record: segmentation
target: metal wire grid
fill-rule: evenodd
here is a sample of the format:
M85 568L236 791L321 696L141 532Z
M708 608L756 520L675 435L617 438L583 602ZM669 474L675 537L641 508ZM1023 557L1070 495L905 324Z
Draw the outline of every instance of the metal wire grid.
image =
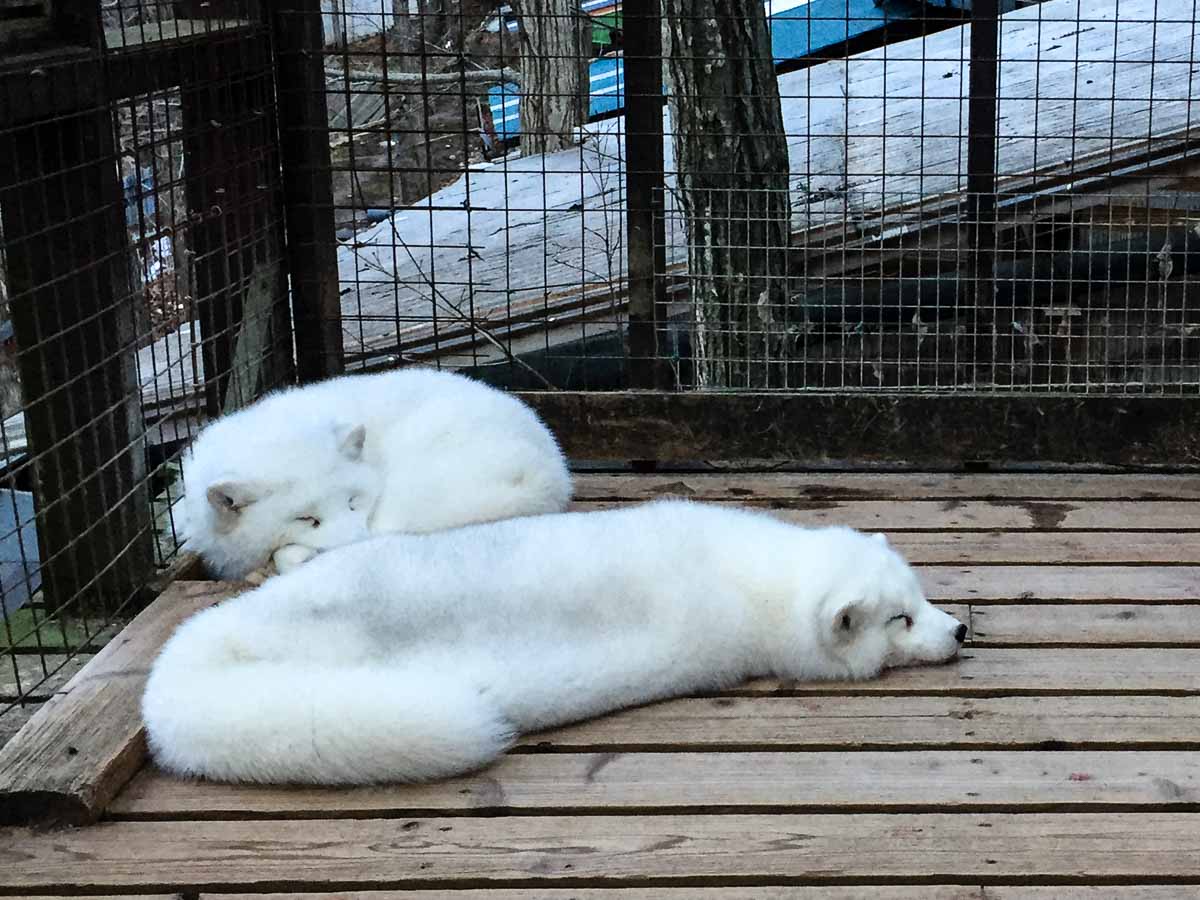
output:
M667 366L666 387L685 389L1017 391L1193 394L1200 385L1196 311L1190 288L1196 263L1194 197L1186 190L1196 159L1191 127L1196 0L1046 0L1040 3L998 3L991 54L973 54L971 30L987 27L986 0L965 14L957 4L813 0L769 5L768 23L788 155L786 172L757 170L748 149L779 137L712 123L762 104L752 93L690 94L673 81L690 66L716 66L706 47L736 47L741 10L665 3L667 25L695 42L667 49L665 88L672 101L624 82L622 48L634 35L582 49L591 70L590 115L567 150L529 155L526 106L572 100L550 85L522 84L537 50L528 37L558 28L561 48L589 12L547 2L518 4L502 15L490 5L346 1L326 7L326 66L344 343L351 367L431 360L517 387L616 388L629 386L639 353ZM649 107L666 108L663 157L657 168L660 233L655 277L659 315L650 351L629 349L629 174L647 166L629 122ZM729 142L707 172L683 171L675 156L683 132L705 137ZM786 259L758 309L736 297L735 286L770 255ZM983 171L969 171L971 130L994 156ZM770 209L788 219L788 238L764 244ZM711 338L711 373L696 364L702 331ZM548 62L561 74L581 59L561 51ZM723 268L700 279L699 268L715 252ZM727 57L722 64L750 72L753 60ZM650 7L626 3L625 21ZM671 118L679 108L692 118L679 126Z
M19 381L0 429L4 458L0 490L0 572L0 734L9 734L140 608L154 575L178 554L180 537L172 510L179 496L179 454L205 416L243 403L290 377L291 347L282 259L281 210L266 26L227 4L219 18L181 18L179 4L120 1L95 10L97 33L105 46L81 69L76 54L46 54L16 77L55 81L63 97L95 97L96 80L106 88L97 100L43 116L28 110L0 121L0 253L8 353L1 376L6 385ZM141 82L163 86L123 96L117 86Z

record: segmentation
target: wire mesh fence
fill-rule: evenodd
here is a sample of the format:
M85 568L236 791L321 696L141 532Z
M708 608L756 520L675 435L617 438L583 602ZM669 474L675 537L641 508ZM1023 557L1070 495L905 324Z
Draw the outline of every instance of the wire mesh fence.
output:
M1193 396L1200 392L1200 316L1194 294L1200 226L1192 100L1200 0L378 0L104 0L90 4L0 3L0 324L2 649L0 717L45 697L143 601L146 582L178 555L179 454L201 423L277 385L336 373L418 363L447 366L513 389L805 392Z
M820 390L867 389L1192 394L1200 383L1190 286L1196 264L1192 117L1196 13L1194 0L914 2L861 0L617 3L538 0L508 4L345 2L326 4L325 97L329 112L344 350L349 366L433 360L520 387Z
M282 217L269 30L250 5L121 1L38 10L0 66L0 291L4 353L0 355L3 423L0 432L0 736L9 734L145 603L148 586L179 554L179 533L172 510L179 495L179 453L205 416L240 404L289 379L292 354L283 260Z

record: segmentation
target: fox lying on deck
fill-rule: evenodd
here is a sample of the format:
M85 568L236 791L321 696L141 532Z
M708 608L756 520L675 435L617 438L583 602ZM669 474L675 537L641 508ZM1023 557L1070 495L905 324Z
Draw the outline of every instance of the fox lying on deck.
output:
M662 698L726 688L758 675L797 679L867 679L888 667L950 660L964 639L967 627L927 602L910 567L883 539L842 528L804 529L755 512L677 501L660 501L621 509L523 518L426 535L388 535L321 554L301 569L190 618L170 639L152 668L142 704L150 747L159 765L170 772L219 780L345 784L436 779L473 770L497 759L518 735Z
M270 394L243 410L215 421L200 433L184 462L183 532L189 546L219 578L261 580L273 568L284 573L326 550L382 533L422 533L474 523L564 510L572 493L571 477L557 442L535 413L517 398L460 375L428 369L405 369L378 374L348 376Z

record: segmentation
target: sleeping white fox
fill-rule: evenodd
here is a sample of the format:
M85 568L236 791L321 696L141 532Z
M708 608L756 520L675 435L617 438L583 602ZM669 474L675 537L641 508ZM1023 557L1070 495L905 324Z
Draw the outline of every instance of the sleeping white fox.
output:
M967 627L927 602L912 570L884 540L841 528L805 529L748 511L673 500L613 510L520 518L432 534L384 536L324 553L303 567L189 619L171 638L152 668L142 705L150 746L158 763L172 773L222 780L343 784L439 778L481 767L502 753L515 736L648 701L729 687L756 675L800 679L866 679L889 667L948 660L957 653Z
M201 432L184 461L183 532L188 544L221 579L260 578L273 568L286 572L320 552L382 533L419 533L525 515L562 511L570 500L572 485L567 465L553 436L530 408L513 396L459 375L428 369L406 369L371 375L353 375L270 394L243 410L215 421Z

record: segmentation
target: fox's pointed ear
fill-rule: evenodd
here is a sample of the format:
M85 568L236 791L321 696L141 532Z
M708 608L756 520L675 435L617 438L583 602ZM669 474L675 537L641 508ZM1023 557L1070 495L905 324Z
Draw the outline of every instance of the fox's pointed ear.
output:
M875 533L871 536L875 541L885 546L889 545L888 544L887 536L883 533L879 532L880 533Z
M352 428L337 427L336 432L339 452L350 461L358 461L361 457L365 442L365 426L359 425Z
M223 533L230 531L234 528L243 509L257 501L269 493L269 489L264 486L246 482L227 481L211 485L206 492L206 497L216 516L217 531Z
M843 604L836 609L830 623L835 642L850 640L858 631L861 624L862 612L858 603L853 600Z

